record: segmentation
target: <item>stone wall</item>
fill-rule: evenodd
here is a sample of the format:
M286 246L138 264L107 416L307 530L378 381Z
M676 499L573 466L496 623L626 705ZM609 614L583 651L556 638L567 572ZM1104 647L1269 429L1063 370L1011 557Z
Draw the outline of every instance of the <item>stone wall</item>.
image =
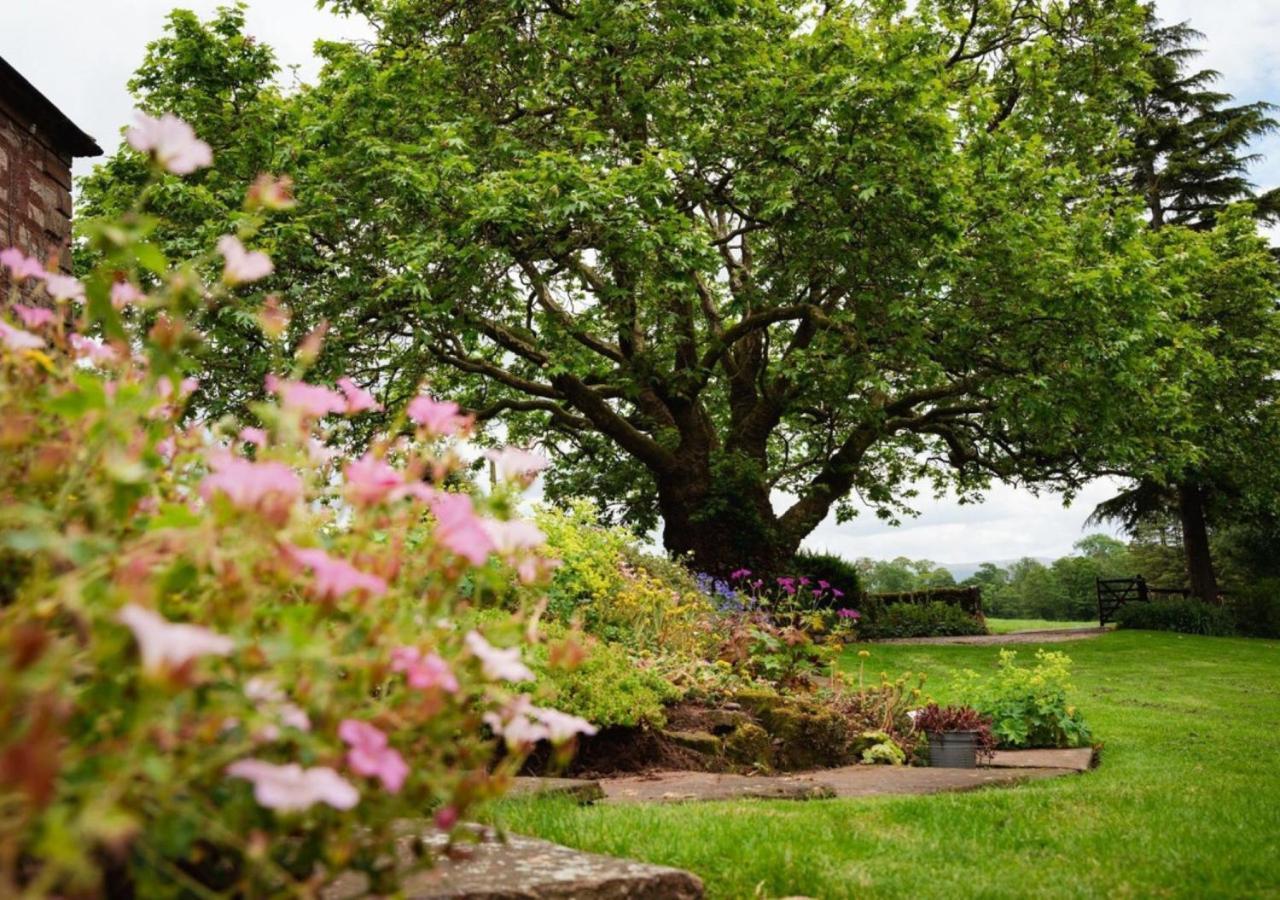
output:
M52 147L49 133L33 128L30 122L0 96L0 248L15 246L43 261L55 258L63 271L70 272L71 261L70 250L72 199L71 156ZM0 293L8 293L7 273L0 269Z

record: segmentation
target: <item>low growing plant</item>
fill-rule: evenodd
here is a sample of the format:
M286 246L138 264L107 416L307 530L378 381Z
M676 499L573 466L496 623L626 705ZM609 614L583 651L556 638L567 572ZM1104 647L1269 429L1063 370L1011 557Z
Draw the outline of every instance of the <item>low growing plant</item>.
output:
M1129 603L1121 607L1116 617L1119 628L1174 632L1210 636L1229 636L1236 633L1236 621L1229 609L1213 606L1193 598L1159 599L1148 603Z
M1009 748L1048 748L1085 746L1092 740L1090 730L1076 708L1068 702L1071 659L1063 653L1041 649L1036 651L1036 665L1030 668L1017 664L1017 651L1001 649L995 673L984 677L968 669L955 679L955 692L965 703L991 720L991 727L999 746Z
M916 729L924 734L972 733L976 735L979 760L990 759L996 748L997 742L992 730L992 719L969 706L948 706L944 707L931 703L916 712L913 721Z
M869 640L942 636L982 635L987 633L985 622L956 606L938 600L922 604L898 603L888 606L878 617L862 623L858 631L858 637Z

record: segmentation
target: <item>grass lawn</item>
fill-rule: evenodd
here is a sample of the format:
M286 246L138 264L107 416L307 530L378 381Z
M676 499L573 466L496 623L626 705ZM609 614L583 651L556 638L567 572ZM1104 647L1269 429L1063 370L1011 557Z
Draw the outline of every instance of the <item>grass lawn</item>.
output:
M510 829L585 849L683 867L703 877L710 897L774 897L798 894L821 898L880 896L943 897L1280 897L1280 642L1119 631L1097 639L1055 644L1075 660L1076 697L1103 748L1101 768L1088 774L1012 788L939 796L798 802L768 801L635 807L577 807L555 800L507 801L496 808L494 819ZM869 663L872 671L928 671L932 693L945 702L950 672L990 667L997 647L895 645L875 647ZM1019 656L1032 656L1035 647L1023 645Z
M1056 621L1040 619L1011 619L987 618L986 622L991 634L1005 634L1019 632L1082 628L1097 628L1099 623L1095 620L1087 621Z

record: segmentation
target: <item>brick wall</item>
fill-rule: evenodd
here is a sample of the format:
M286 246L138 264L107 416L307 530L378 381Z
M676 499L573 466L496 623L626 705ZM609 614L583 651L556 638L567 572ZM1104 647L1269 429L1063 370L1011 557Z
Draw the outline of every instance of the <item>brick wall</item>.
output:
M0 97L0 247L16 246L44 262L56 256L60 269L70 272L71 200L71 156L50 146L48 133L33 133L30 123ZM0 296L8 293L7 273L0 269Z

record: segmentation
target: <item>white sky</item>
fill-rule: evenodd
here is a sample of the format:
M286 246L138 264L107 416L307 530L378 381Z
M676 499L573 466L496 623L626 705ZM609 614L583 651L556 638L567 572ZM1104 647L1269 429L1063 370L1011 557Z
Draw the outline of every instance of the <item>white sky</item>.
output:
M205 18L222 0L0 0L0 53L109 152L118 144L120 128L129 122L132 106L124 85L143 56L145 44L159 34L165 14L176 5L191 9ZM962 506L950 500L920 502L921 515L898 528L888 528L868 514L839 527L831 519L815 532L808 544L850 556L891 557L901 555L954 563L1033 556L1055 557L1068 553L1093 505L1113 493L1112 485L1091 486L1068 510L1053 496L1037 498L1024 491L1000 486L979 506ZM1188 20L1207 35L1203 65L1223 72L1222 86L1243 101L1280 99L1280 0L1157 0L1165 20ZM367 25L316 10L312 0L251 0L247 15L249 33L274 47L283 65L298 65L300 78L310 80L319 68L310 48L317 38L367 37ZM1274 135L1256 148L1267 157L1254 171L1254 180L1264 188L1280 184L1280 135ZM87 172L93 161L78 161L77 174Z

